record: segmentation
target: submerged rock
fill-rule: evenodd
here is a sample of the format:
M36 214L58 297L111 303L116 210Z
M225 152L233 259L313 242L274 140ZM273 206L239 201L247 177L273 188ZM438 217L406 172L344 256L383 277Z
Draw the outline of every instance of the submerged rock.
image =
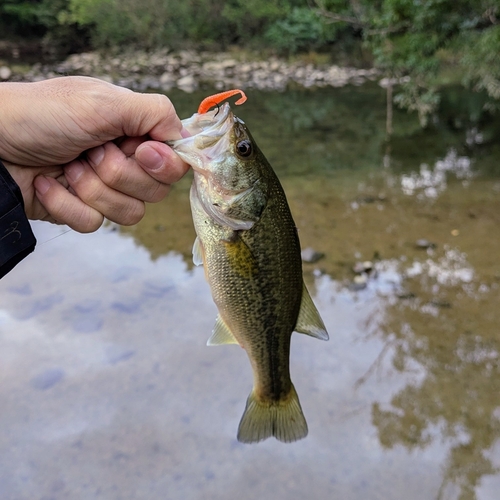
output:
M415 242L415 246L418 248L423 249L433 249L437 247L438 246L434 243L426 239L419 239Z
M366 274L361 274L355 276L352 283L350 284L349 289L353 291L357 291L362 290L366 288L368 283L368 275Z
M317 251L310 247L304 248L301 252L302 261L308 263L314 263L320 260L320 259L324 257L323 253Z
M369 273L372 271L373 267L373 263L370 261L365 261L363 262L357 262L353 267L353 271L357 274L365 273Z

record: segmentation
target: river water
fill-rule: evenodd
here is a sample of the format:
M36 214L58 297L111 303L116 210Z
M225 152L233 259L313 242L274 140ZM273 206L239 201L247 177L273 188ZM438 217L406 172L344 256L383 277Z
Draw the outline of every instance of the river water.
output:
M484 115L482 97L450 88L428 129L422 130L415 116L395 109L392 140L386 141L385 91L372 84L338 89L292 90L285 93L248 92L249 101L238 110L283 182L303 246L325 255L317 262L303 264L306 282L331 335L327 344L296 333L292 340L291 371L309 426L309 437L294 444L283 444L271 439L255 445L238 444L235 433L251 386L251 370L244 351L235 346L205 347L217 313L201 268L192 267L190 253L194 236L188 202L189 173L164 202L149 206L146 218L135 227L121 228L109 224L90 236L40 222L33 224L39 243L36 251L0 282L0 499L5 500L127 499L131 500L269 498L279 499L494 500L500 490L500 141L500 120ZM182 117L190 116L210 90L192 94L170 93ZM372 262L370 272L354 273L364 261Z

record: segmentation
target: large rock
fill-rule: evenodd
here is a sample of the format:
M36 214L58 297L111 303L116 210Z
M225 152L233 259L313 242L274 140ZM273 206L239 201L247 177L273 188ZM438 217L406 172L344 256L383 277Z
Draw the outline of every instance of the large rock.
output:
M193 75L187 75L183 77L179 79L178 79L176 83L178 88L187 92L191 92L196 89L197 84L196 80Z
M160 77L159 81L160 81L161 88L164 90L170 90L175 84L175 77L172 73L168 72L164 72Z
M12 73L11 69L9 67L5 66L1 66L0 69L0 80L7 80L11 77Z

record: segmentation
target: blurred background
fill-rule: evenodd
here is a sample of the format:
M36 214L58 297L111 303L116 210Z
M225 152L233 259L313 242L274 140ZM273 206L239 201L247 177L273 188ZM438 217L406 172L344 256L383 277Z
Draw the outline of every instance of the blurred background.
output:
M191 249L194 237L188 198L191 174L176 185L166 201L148 206L144 220L127 228L108 223L91 236L43 223L34 223L38 249L0 282L0 500L127 499L340 498L358 500L495 500L500 490L500 261L500 2L478 0L285 1L55 0L27 1L3 0L0 4L0 80L31 81L71 74L95 76L136 90L166 92L182 118L189 117L208 94L237 85L246 91L249 101L233 110L247 125L282 181L297 225L304 253L304 277L331 336L327 344L296 334L292 337L291 371L309 426L309 437L288 446L273 440L250 446L236 442L236 431L251 384L251 370L244 352L235 346L205 347L217 313L201 269L192 266Z

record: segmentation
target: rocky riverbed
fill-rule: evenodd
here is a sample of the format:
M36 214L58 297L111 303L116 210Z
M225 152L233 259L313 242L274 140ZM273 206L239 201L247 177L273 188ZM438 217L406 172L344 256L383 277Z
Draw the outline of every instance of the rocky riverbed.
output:
M265 60L259 60L254 56L235 55L231 52L219 53L184 51L173 52L166 49L150 52L139 51L129 52L118 55L105 55L95 52L74 54L61 62L50 64L36 63L28 67L20 65L0 65L0 81L36 81L63 75L86 75L98 77L110 82L139 91L144 91L149 89L167 91L175 87L190 92L203 85L208 85L220 89L231 87L250 88L265 90L283 90L290 84L294 83L305 87L326 86L340 87L348 84L361 85L367 80L374 80L381 77L376 69L360 69L329 64L317 64L301 61L290 62L276 57L271 57Z

